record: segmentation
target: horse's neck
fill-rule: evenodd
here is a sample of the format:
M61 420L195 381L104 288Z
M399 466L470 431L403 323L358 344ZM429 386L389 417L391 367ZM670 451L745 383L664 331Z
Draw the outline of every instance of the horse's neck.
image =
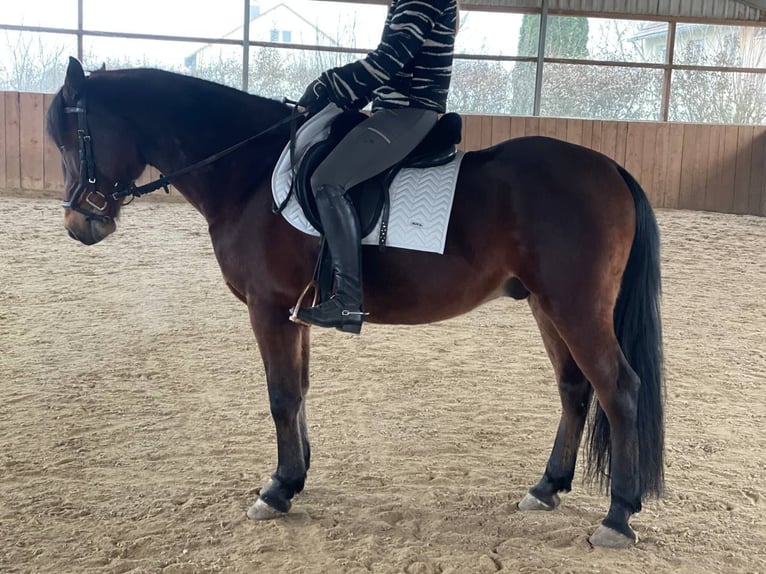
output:
M237 213L243 202L265 185L260 185L270 175L280 151L287 142L273 137L267 143L256 141L240 150L205 167L177 179L172 183L191 205L196 209L212 224L215 219L227 213ZM210 121L203 118L191 118L181 127L173 126L167 119L146 127L142 137L145 148L145 157L148 163L166 175L209 157L270 126L257 118L265 116L256 110L244 108L239 111L231 111L231 125L208 125ZM217 138L205 137L211 134L232 134L231 138ZM267 117L267 121L274 119L273 124L279 118Z

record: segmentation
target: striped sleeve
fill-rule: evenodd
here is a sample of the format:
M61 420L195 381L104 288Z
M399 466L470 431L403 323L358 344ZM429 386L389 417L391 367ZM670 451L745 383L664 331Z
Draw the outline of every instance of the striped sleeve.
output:
M373 90L386 84L413 59L423 46L444 11L450 5L450 0L399 0L391 7L382 39L378 47L363 59L341 67L329 70L322 75L322 80L329 90L332 100L341 107L361 108L371 100Z

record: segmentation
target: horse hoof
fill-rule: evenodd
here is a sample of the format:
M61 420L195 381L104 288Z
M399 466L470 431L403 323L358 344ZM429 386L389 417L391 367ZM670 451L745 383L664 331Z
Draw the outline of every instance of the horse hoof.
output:
M530 493L527 493L520 503L518 505L519 510L524 511L551 511L558 507L560 503L560 498L557 493L552 496L553 506L540 500Z
M247 512L247 517L251 520L255 521L268 520L285 516L288 514L277 510L270 506L259 497L254 504L250 508Z
M624 549L634 546L639 541L637 536L633 531L634 539L606 526L600 525L594 533L589 539L590 544L595 547L600 547L614 549Z

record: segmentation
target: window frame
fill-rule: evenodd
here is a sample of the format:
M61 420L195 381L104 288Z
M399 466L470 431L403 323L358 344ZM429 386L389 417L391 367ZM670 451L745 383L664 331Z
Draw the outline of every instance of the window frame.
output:
M472 5L464 11L491 12L501 12L525 15L529 14L540 15L539 33L543 50L532 56L491 56L480 54L455 54L455 60L532 63L537 65L533 111L532 115L539 116L543 75L545 64L561 64L603 67L620 67L663 70L662 103L660 121L668 121L673 73L677 71L724 72L755 74L766 74L766 68L733 67L683 64L676 63L675 53L676 31L679 24L705 24L755 28L754 38L766 38L766 24L758 22L710 20L675 17L652 17L634 14L612 14L548 9L549 0L540 0L535 8L494 8ZM545 57L546 25L550 16L564 16L644 21L651 20L667 23L667 43L664 62L656 63ZM77 37L78 57L83 59L83 37L110 37L128 39L169 41L240 47L242 51L242 89L247 89L249 70L249 51L251 47L269 47L322 52L337 52L362 56L369 50L335 46L304 45L291 42L292 34L287 38L277 29L277 42L257 42L249 38L250 0L243 0L243 39L214 38L134 33L117 33L83 28L83 2L78 2L78 27L66 28L0 24L0 30L71 35ZM385 2L372 0L376 4L385 4Z

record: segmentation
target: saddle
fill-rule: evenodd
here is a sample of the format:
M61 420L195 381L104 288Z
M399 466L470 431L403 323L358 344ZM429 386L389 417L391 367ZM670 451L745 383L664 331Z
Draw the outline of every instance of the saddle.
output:
M353 203L358 213L362 238L368 235L374 228L382 215L380 246L385 247L385 230L387 226L388 200L388 189L396 176L403 168L415 168L420 169L445 165L454 159L457 152L456 145L461 142L462 122L461 116L455 113L448 113L441 117L434 127L414 150L403 160L376 176L363 182L347 191L347 195ZM322 227L311 188L310 179L315 170L341 140L355 127L368 116L356 111L345 111L333 121L328 139L315 144L306 151L296 174L294 191L295 197L308 221L316 230L322 233Z
M462 139L462 117L455 113L448 113L441 117L434 127L411 153L401 161L378 175L348 190L347 194L355 206L360 221L361 237L367 236L381 219L379 243L381 250L385 248L388 223L389 199L389 188L396 175L404 168L421 169L445 165L453 160L457 154L456 146ZM341 140L368 116L356 111L345 111L334 120L328 138L315 144L304 153L293 183L294 195L308 221L322 236L312 283L308 285L298 300L295 309L300 308L302 301L310 289L314 290L314 306L324 301L332 294L333 274L331 257L327 248L310 181L315 170Z

